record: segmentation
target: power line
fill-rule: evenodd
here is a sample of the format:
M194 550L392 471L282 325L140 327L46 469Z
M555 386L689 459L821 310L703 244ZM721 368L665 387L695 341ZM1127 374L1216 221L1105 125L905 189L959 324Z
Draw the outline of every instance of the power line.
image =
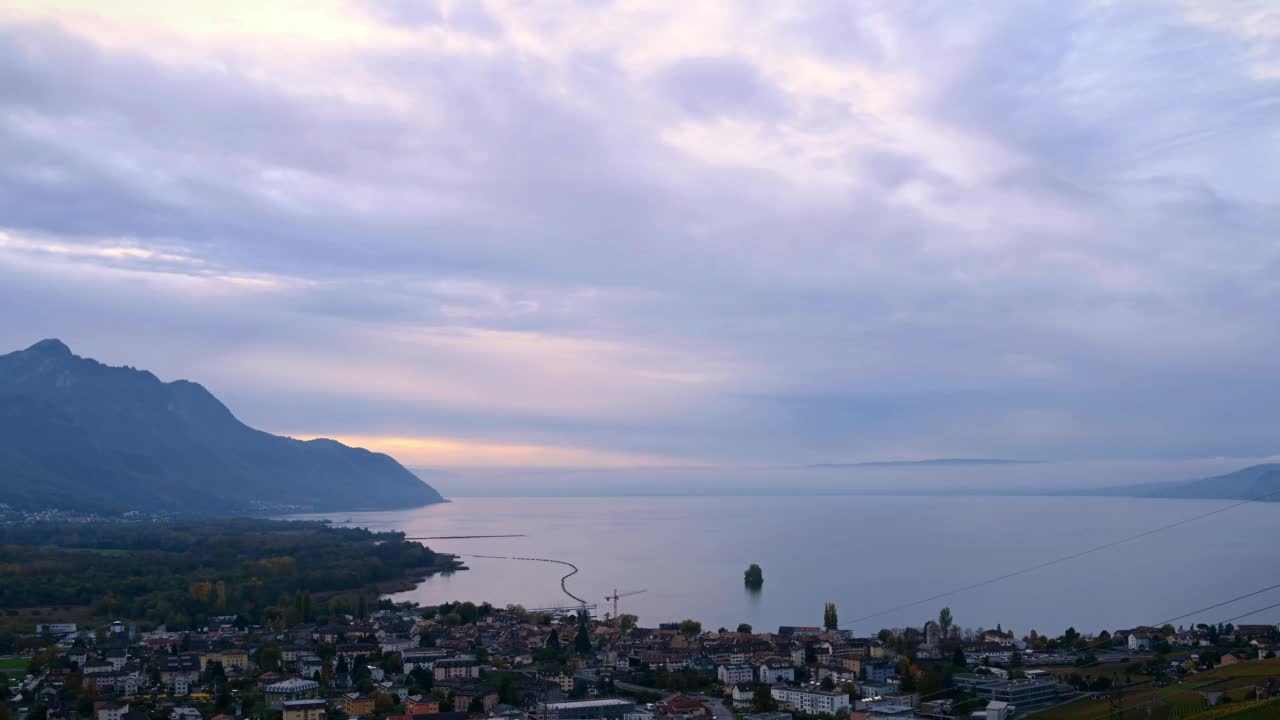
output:
M1278 585L1236 597L1232 599L1173 619L1160 624L1162 625L1173 620L1181 619L1198 613L1265 592L1280 586ZM1216 625L1221 625L1269 610L1280 607L1279 602L1219 621ZM1088 720L1099 720L1110 717L1118 712L1134 709L1153 704L1159 699L1153 699L1148 702L1126 708L1120 708L1095 717ZM1126 687L1133 687L1151 682L1151 680L1131 684ZM1087 667L1093 663L1087 663L1078 667ZM1057 703L1061 705L1066 703Z
M1197 609L1172 618L1152 623L1151 627L1158 627L1236 602L1273 590L1280 588L1280 584L1275 584L1270 586L1239 595L1212 605ZM1278 607L1280 603L1277 603L1221 621L1216 624L1222 624ZM1089 650L1111 642L1113 638L1109 637L1104 640L1097 640L1074 650L1078 652ZM951 693L955 688L947 688L919 697L920 701L943 694ZM1078 669L1088 667L1103 661L1096 659L1074 667Z
M1261 495L1230 504L1212 511L1184 519L1111 542L1007 573L922 599L856 618L848 622L849 626L877 617L924 604L1048 567L1141 539L1157 533L1225 512L1234 508L1280 494L1280 488Z

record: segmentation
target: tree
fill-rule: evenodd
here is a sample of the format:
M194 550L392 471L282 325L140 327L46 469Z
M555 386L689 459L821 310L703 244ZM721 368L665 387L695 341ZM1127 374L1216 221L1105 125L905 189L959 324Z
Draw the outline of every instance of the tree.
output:
M680 623L679 628L681 633L687 635L697 635L702 633L702 626L700 622L692 619L686 619Z
M829 675L824 676L820 684L821 689L826 692L832 692L835 688L835 684L832 676L828 674Z
M746 623L742 623L738 625L737 630L738 633L744 633L751 634L753 629L751 625Z
M752 563L744 574L744 583L748 588L755 589L759 589L763 584L763 576L762 571L759 565Z
M751 707L754 713L774 712L777 708L777 704L772 695L771 686L764 683L760 683L755 686L752 698Z
M963 668L967 666L967 660L962 647L957 646L953 655L952 661L955 666Z
M519 699L519 692L513 677L508 673L504 673L501 678L498 685L498 690L499 702L509 705L516 706L520 704Z
M954 621L950 607L945 607L939 612L938 623L941 635L944 640L950 636L950 631Z
M557 651L560 650L560 640L558 630L553 628L547 638L545 645L546 648Z
M376 714L383 715L389 714L396 708L396 696L383 692L378 692L375 697L374 709Z
M635 628L638 619L637 615L624 613L619 615L618 620L620 627L623 632L628 632Z
M830 630L835 630L839 627L837 607L834 602L827 602L824 606L824 615L823 624L825 629Z
M589 629L587 622L581 622L573 642L574 646L574 652L580 655L589 655L593 650Z

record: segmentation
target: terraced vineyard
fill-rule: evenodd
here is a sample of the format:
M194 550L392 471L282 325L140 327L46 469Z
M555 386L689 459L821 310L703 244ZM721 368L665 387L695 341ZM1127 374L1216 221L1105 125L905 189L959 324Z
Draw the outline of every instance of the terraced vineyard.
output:
M1157 688L1146 682L1139 682L1127 688L1121 702L1115 703L1108 697L1076 701L1030 715L1037 720L1214 720L1219 717L1235 720L1256 720L1262 718L1280 718L1280 701L1253 702L1257 697L1257 688L1272 682L1280 684L1280 659L1248 661L1189 676L1179 683ZM1231 700L1226 706L1207 708L1205 697L1207 693L1223 693ZM1206 713L1227 713L1219 716Z

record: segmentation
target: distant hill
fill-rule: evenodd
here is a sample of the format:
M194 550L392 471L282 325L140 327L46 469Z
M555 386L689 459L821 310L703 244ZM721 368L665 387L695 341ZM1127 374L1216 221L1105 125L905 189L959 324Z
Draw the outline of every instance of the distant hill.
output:
M976 466L1038 464L1038 461L995 458L933 458L935 459L870 461L847 463L828 463L814 464L807 466L811 468L902 467L937 466Z
M1085 490L1071 493L1081 495L1139 497L1182 499L1257 499L1271 501L1280 501L1280 464L1270 463L1251 466L1227 474L1205 478L1185 481L1148 483L1126 486Z
M165 383L149 372L128 367L113 367L75 355L59 340L44 340L24 350L0 356L0 502L19 508L58 508L106 511L136 510L208 513L299 510L334 511L409 507L444 501L440 494L389 456L323 439L301 441L248 428L201 385L183 380Z

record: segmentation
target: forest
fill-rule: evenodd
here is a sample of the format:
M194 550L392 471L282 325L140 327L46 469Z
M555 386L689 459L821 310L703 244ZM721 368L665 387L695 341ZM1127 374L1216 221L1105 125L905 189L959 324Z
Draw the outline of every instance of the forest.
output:
M110 522L13 525L0 528L0 621L18 616L17 608L43 608L44 621L58 621L59 608L74 607L83 618L86 606L91 617L117 619L153 626L163 624L174 630L205 626L211 618L236 616L238 622L276 626L330 617L337 612L358 613L379 583L416 577L455 566L453 556L437 554L419 543L405 540L403 534L333 526L328 523L238 518L157 522Z

